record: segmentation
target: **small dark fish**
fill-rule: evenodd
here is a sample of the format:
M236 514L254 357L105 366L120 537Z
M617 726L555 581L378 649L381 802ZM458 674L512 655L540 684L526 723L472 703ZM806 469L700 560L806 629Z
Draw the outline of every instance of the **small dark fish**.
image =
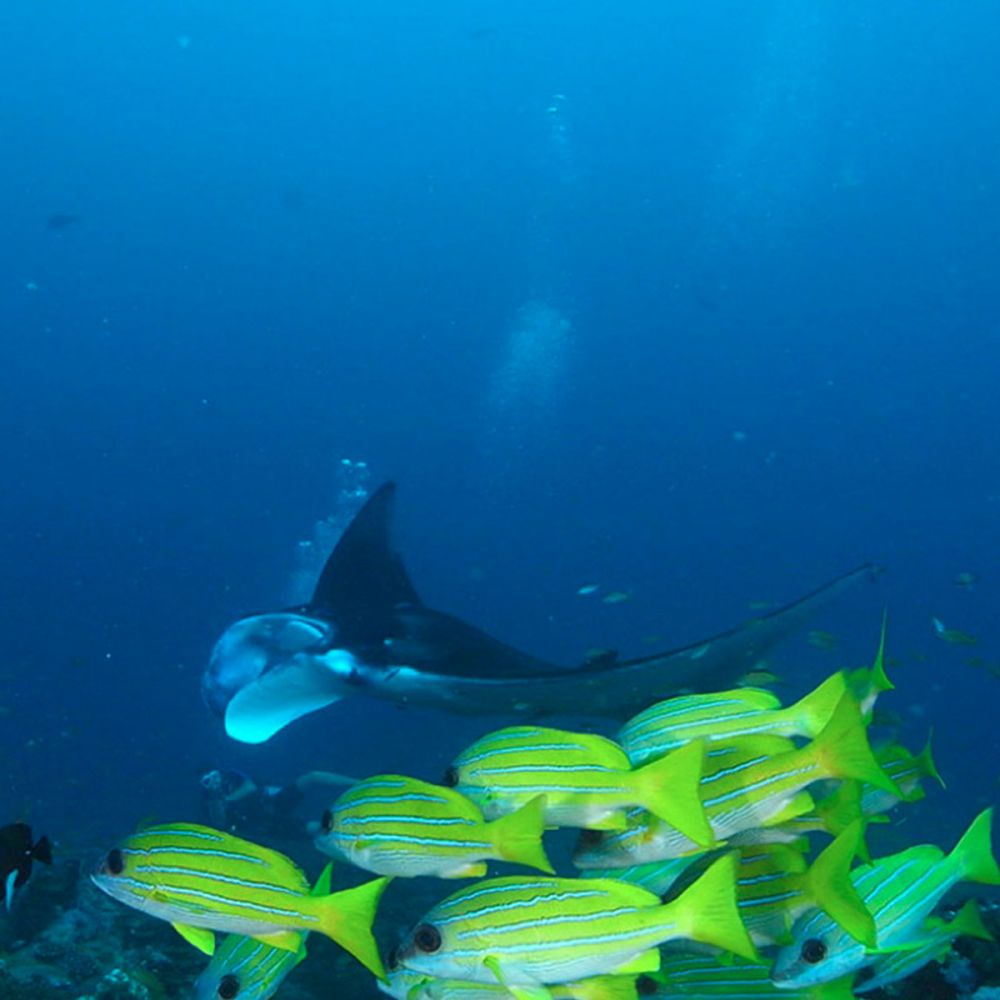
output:
M52 213L47 220L47 228L51 230L61 230L69 227L81 221L81 217L77 214L65 213Z
M52 864L51 843L43 836L33 844L31 828L25 823L14 823L0 829L0 877L2 881L6 908L10 910L16 890L22 887L29 879L34 861Z

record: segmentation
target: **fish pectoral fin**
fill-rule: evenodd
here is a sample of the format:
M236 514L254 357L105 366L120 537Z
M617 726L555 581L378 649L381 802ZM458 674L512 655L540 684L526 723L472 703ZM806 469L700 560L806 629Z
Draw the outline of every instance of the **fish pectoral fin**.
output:
M637 975L645 973L658 972L661 964L660 952L656 947L642 952L613 970L615 975Z
M284 951L299 953L303 942L303 933L296 931L289 930L265 935L251 935L258 941Z
M529 986L511 984L506 987L508 992L517 1000L552 1000L552 995L548 988L543 985Z
M5 881L5 905L7 910L10 911L13 903L16 880L19 872L15 869L9 873Z
M488 866L486 862L471 862L469 863L459 864L449 869L439 872L438 877L450 879L481 878L487 874Z
M500 961L496 956L487 956L483 963L496 979L498 983L502 986L517 1000L552 1000L552 994L546 986L540 983L510 983L505 974Z
M208 956L214 955L216 942L214 932L208 929L176 922L171 924L178 934L197 949Z
M628 824L626 812L623 810L617 810L588 820L586 828L592 830L619 832L627 829Z

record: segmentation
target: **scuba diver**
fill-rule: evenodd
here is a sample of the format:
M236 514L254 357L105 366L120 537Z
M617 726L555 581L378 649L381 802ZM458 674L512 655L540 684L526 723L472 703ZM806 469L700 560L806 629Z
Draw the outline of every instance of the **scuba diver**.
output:
M238 769L211 769L200 777L202 811L208 824L216 828L251 838L261 835L296 839L312 836L305 820L295 814L296 809L311 790L356 784L357 779L329 772L311 770L285 785L265 785Z

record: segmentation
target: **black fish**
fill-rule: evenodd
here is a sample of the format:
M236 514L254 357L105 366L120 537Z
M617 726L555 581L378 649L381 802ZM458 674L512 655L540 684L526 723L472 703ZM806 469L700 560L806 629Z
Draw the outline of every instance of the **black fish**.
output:
M0 829L0 878L2 878L6 908L10 910L16 890L22 887L29 879L34 861L52 864L51 844L44 835L33 845L31 827L24 823L14 823Z
M299 717L357 694L406 704L431 706L465 714L511 713L522 718L569 713L624 717L683 688L703 690L736 682L768 648L802 625L820 605L875 570L867 564L830 582L802 598L746 624L682 648L626 660L609 651L575 668L550 663L511 647L450 614L427 607L419 597L388 535L395 488L390 482L375 492L354 518L327 561L311 601L304 607L245 617L229 627L215 645L202 685L207 703L225 718L227 734L243 742L261 743Z
M69 227L81 221L81 217L77 214L65 213L52 213L47 220L47 228L51 230L61 230Z

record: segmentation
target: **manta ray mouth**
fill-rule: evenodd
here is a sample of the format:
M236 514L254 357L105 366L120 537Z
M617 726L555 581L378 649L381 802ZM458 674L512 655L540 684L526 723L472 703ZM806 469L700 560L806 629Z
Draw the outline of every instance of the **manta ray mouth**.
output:
M294 611L249 616L237 621L226 630L213 647L208 668L202 679L202 696L215 715L224 716L233 698L262 677L299 655L319 656L329 649L335 631L330 623Z

